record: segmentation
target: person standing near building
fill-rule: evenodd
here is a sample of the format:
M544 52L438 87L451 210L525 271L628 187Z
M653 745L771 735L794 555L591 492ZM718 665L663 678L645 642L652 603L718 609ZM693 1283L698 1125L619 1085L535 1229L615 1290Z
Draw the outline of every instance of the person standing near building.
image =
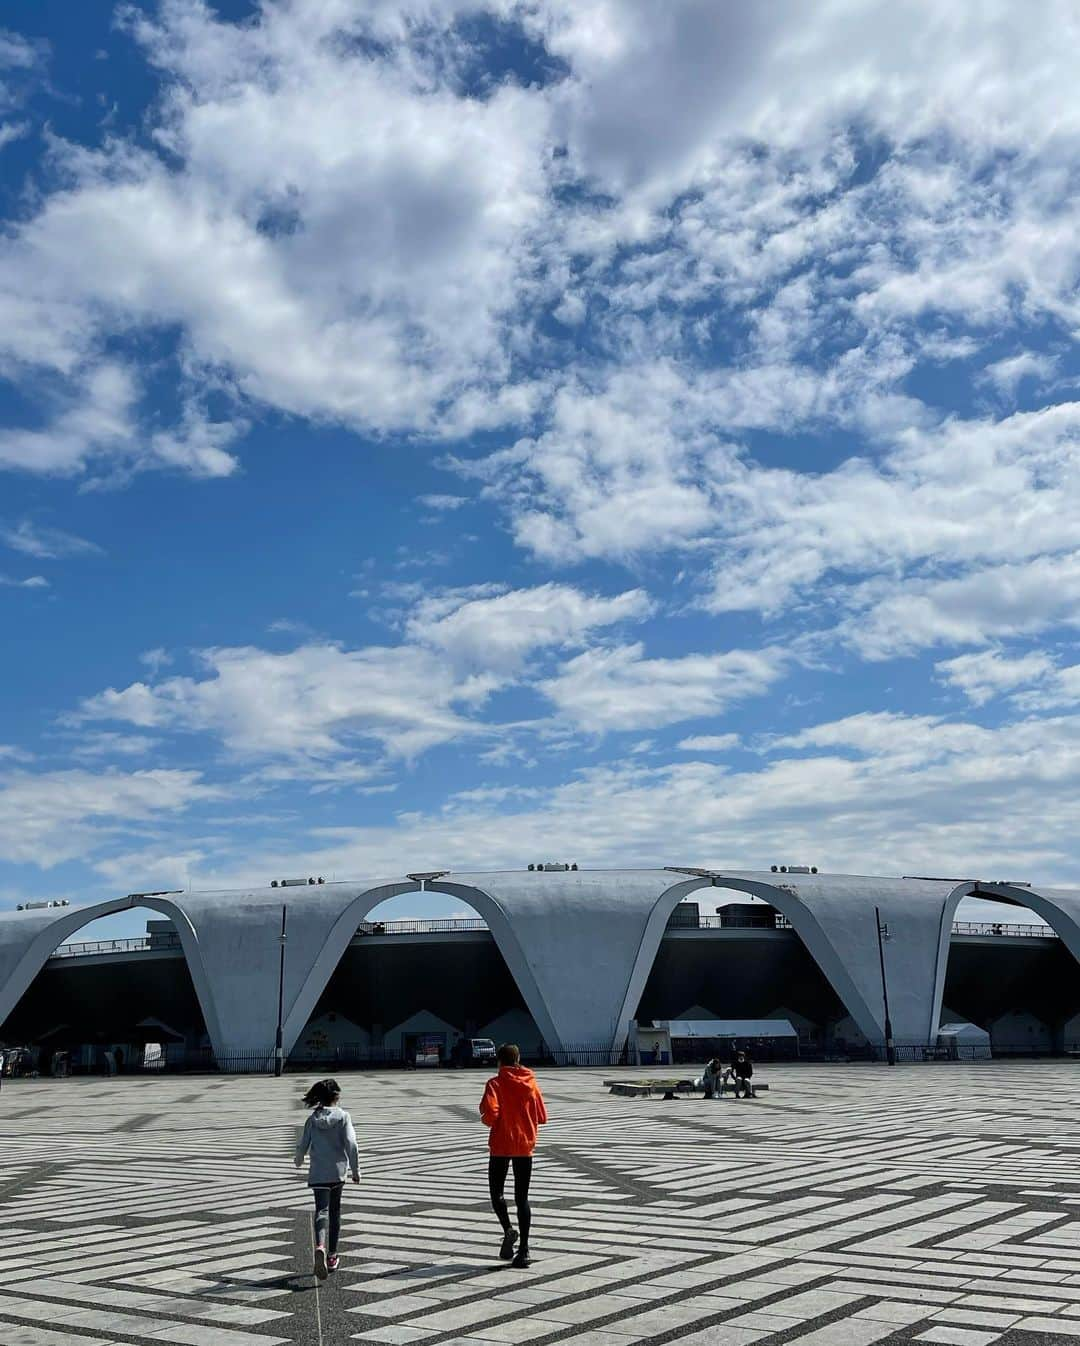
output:
M548 1121L545 1103L533 1072L520 1064L520 1050L515 1044L505 1044L497 1050L498 1074L487 1081L480 1106L480 1117L489 1130L489 1161L488 1174L491 1203L504 1233L499 1256L520 1269L531 1265L530 1249L531 1211L529 1196L534 1151L540 1126ZM506 1178L512 1165L514 1176L514 1198L520 1234L512 1227L504 1194Z
M339 1266L338 1245L340 1232L342 1191L347 1172L355 1184L360 1182L357 1139L350 1114L339 1107L340 1087L335 1079L324 1079L313 1085L303 1099L305 1106L314 1109L306 1120L294 1157L295 1166L302 1167L306 1155L310 1152L308 1183L314 1195L314 1272L317 1278L324 1279Z

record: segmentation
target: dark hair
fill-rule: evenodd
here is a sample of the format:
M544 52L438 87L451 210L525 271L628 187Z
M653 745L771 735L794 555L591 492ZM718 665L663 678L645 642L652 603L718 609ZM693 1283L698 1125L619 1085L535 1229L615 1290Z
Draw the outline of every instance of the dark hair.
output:
M520 1061L520 1050L518 1046L514 1044L502 1044L497 1051L497 1059L500 1065L510 1066L517 1065Z
M327 1078L314 1083L302 1099L306 1107L312 1108L322 1106L331 1106L340 1096L341 1090L337 1081L331 1078Z

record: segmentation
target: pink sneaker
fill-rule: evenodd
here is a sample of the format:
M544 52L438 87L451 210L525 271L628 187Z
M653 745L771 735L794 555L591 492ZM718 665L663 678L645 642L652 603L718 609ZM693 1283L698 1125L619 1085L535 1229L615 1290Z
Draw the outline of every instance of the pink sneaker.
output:
M331 1273L335 1272L338 1268L340 1260L339 1256L336 1254L332 1254L328 1256L327 1262L328 1272Z
M314 1254L314 1273L317 1278L321 1280L326 1278L328 1274L328 1265L326 1252L324 1248L320 1247L316 1247Z

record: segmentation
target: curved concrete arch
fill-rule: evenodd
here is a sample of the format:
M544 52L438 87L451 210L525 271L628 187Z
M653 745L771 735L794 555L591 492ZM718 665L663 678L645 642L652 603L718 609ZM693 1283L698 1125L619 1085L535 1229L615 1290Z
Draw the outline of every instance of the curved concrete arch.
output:
M1080 964L1080 890L1043 888L1039 890L1003 883L972 881L961 885L950 895L943 918L943 934L937 981L935 987L935 1027L939 1023L947 968L948 939L959 901L966 896L977 896L1023 907L1039 915L1058 936L1075 960Z
M975 895L978 885L976 880L959 882L946 898L942 909L933 995L933 1010L931 1024L931 1041L935 1041L940 1025L948 961L951 943L952 927L958 905L964 897Z
M660 870L580 871L447 874L427 886L465 900L484 916L526 1004L549 1045L568 1052L577 1046L600 1046L616 1055L626 1042L630 1015L627 1010L630 988L649 917L659 895L671 887L672 873Z
M1080 890L1042 888L1038 890L1006 884L980 882L975 885L975 895L992 899L996 897L1027 908L1043 918L1061 939L1074 958L1080 963Z
M288 1022L298 1035L307 1017L301 1019L298 998L318 985L317 967L333 967L327 945L340 940L354 905L369 893L409 890L414 883L402 878L272 889L268 888L228 892L202 892L185 895L182 901L198 934L208 977L214 996L222 1036L218 1059L231 1059L234 1069L261 1068L274 1055L280 979L283 1017L283 1043L287 1051L284 1028ZM284 976L280 978L282 907L288 910Z
M695 890L713 885L710 876L695 876L669 886L659 897L649 913L639 941L637 953L628 978L619 1019L627 1024L636 1017L637 1009L659 950L669 918L681 900Z
M546 1000L538 985L532 968L518 939L513 925L495 897L481 887L445 878L428 882L429 888L457 898L472 907L486 921L496 945L533 1019L546 1043L556 1048L563 1045Z
M895 1042L926 1044L936 1029L934 991L944 904L954 885L942 882L796 874L782 881L771 873L713 871L703 882L762 898L785 916L867 1040L878 1045L884 1041L884 1011L874 910L878 906L892 936L888 944L890 1007ZM643 988L656 956L668 920L681 895L674 890L661 895L650 918L632 983Z
M0 918L0 1025L8 1018L33 981L60 944L92 921L135 907L151 909L172 920L176 928L209 1036L216 1053L222 1042L215 1001L196 930L182 907L164 897L136 897L126 896L83 907L62 909L63 914L56 915L56 909L31 913L12 913Z
M287 1057L310 1017L318 1001L360 925L370 911L383 901L406 892L421 891L421 884L413 880L402 880L384 884L361 893L353 899L333 924L322 947L303 980L283 1024L283 1052Z

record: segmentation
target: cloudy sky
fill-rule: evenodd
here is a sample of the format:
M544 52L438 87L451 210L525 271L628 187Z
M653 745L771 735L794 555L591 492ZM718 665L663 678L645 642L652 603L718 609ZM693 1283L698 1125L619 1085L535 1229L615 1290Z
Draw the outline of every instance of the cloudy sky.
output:
M1075 882L1080 754L1080 396L1080 107L1076 5L829 0L722 6L708 0L172 0L117 5L21 0L4 8L0 47L0 596L6 652L0 722L0 904L316 873L345 877L559 859L587 864L816 865L838 870Z

